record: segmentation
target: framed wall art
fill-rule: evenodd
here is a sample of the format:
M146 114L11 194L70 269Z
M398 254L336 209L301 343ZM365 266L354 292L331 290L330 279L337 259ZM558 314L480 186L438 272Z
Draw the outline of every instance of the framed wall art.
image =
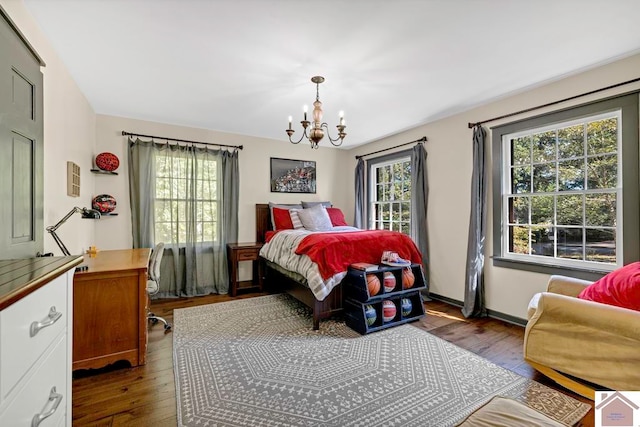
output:
M316 161L310 161L276 158L271 157L270 160L270 178L271 192L288 193L316 193Z

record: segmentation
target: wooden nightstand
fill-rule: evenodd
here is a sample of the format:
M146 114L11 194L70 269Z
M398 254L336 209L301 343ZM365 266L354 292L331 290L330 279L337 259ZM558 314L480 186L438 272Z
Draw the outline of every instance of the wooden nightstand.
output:
M229 294L233 297L237 296L237 290L263 290L263 264L259 258L259 252L263 244L251 242L252 243L227 243L227 252L229 271ZM240 261L253 261L253 281L238 281L238 265Z

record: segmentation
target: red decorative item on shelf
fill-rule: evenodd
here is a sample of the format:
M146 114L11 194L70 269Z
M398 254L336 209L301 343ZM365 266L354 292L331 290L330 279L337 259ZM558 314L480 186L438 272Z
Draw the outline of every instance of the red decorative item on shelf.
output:
M98 168L102 170L109 171L111 172L116 170L119 166L119 160L117 156L112 153L108 152L104 152L97 155L95 159L95 163Z
M93 198L92 203L92 208L98 211L103 214L110 213L115 209L116 205L116 201L114 197L110 195L106 194L102 194Z

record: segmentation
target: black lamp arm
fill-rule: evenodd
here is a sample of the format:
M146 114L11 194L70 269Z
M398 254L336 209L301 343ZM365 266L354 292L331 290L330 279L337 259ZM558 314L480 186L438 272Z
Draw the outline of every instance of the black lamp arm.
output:
M64 244L56 233L56 230L66 222L71 216L77 212L82 213L82 218L100 218L100 212L96 210L92 209L82 208L78 207L74 207L71 211L64 216L59 222L52 226L47 227L46 231L51 234L52 237L59 247L65 256L70 256L70 252Z

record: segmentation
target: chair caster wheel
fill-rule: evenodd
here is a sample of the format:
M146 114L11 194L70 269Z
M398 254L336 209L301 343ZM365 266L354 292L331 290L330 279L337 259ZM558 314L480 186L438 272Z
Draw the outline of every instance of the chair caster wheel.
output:
M153 325L157 324L159 320L155 318L154 318L150 319L150 320Z
M171 329L171 325L167 324L165 324L164 327L165 331L169 331Z

